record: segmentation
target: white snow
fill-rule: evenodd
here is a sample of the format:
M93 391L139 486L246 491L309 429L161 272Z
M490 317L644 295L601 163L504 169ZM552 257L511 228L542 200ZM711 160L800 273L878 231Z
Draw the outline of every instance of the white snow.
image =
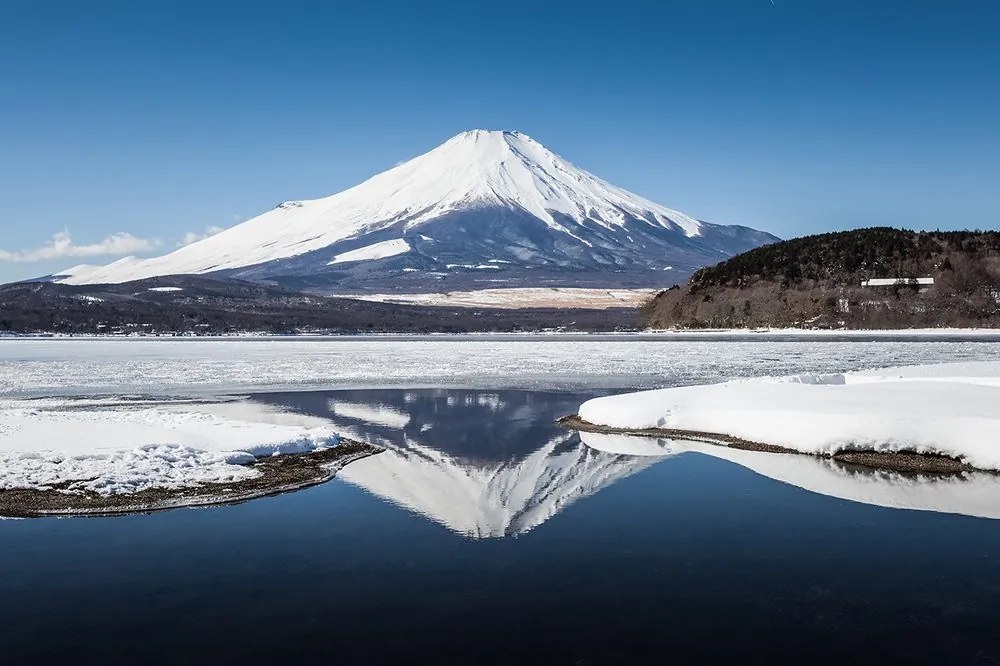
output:
M368 293L340 294L341 297L361 300L404 304L437 305L468 307L485 307L506 309L527 308L572 307L598 309L617 307L636 307L659 291L655 289L606 289L584 288L525 287L521 288L494 288L477 290L422 293L392 293L374 294ZM496 265L462 266L466 268L500 268ZM449 268L457 267L451 264Z
M90 490L105 495L134 492L153 487L176 488L251 478L258 473L244 465L256 457L314 450L336 445L338 439L327 422L311 417L245 404L221 404L163 403L139 405L110 400L87 403L52 399L41 401L0 401L0 489L25 488L46 489L57 483L69 483L68 491Z
M851 468L831 460L807 456L780 455L736 449L698 442L581 432L581 439L588 446L602 452L646 458L667 458L687 453L695 453L725 460L742 466L760 475L819 494L862 503L893 508L930 511L1000 519L1000 476L989 472L973 472L960 475L917 475Z
M358 261L373 260L390 257L409 252L411 248L405 240L401 239L392 239L369 245L337 255L329 263L330 265L334 264Z
M102 268L102 265L92 264L79 264L67 269L58 275L75 275L87 273Z
M497 205L530 213L556 232L577 239L583 221L588 219L611 230L622 226L628 214L652 226L673 229L688 237L700 235L703 224L686 215L659 205L610 184L560 158L535 140L518 132L475 130L457 135L435 149L338 194L321 199L288 202L243 223L159 257L139 260L133 256L103 267L82 266L63 272L61 281L73 284L115 283L169 274L196 274L255 265L322 249L342 240L400 225L406 231L455 210Z
M147 291L167 293L170 293L183 291L183 288L179 287L167 286L161 287L152 287L147 289Z
M888 336L869 341L817 341L799 335L788 341L757 333L733 341L682 335L652 335L582 336L543 334L527 336L395 336L360 338L248 338L244 339L112 338L58 338L36 339L0 338L0 396L79 395L102 393L184 394L268 388L318 388L364 386L456 386L545 388L587 386L630 389L724 381L733 378L813 372L822 374L912 364L980 359L1000 361L1000 344L926 340L898 343Z
M781 378L732 381L718 384L664 389L593 399L579 408L581 418L595 424L625 428L660 428L712 432L785 447L809 454L831 454L842 450L911 451L955 456L981 469L1000 470L1000 361L907 368L897 368L865 373L812 374Z

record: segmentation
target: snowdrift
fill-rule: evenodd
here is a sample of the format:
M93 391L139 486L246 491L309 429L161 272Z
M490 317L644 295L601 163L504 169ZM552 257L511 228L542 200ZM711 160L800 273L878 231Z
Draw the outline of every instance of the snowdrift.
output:
M1000 470L1000 362L991 361L911 367L842 374L810 374L646 391L591 400L579 407L579 417L590 424L626 430L660 429L666 431L694 431L718 434L810 454L829 456L843 451L908 452L949 456L979 469Z

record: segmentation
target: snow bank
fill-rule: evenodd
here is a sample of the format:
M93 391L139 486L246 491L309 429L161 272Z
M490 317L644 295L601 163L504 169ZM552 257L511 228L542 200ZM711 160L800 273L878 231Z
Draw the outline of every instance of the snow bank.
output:
M1000 361L884 369L866 372L732 381L719 384L655 390L589 400L579 408L579 417L593 424L630 429L658 428L712 432L788 448L810 454L829 454L852 449L937 453L957 457L980 469L1000 470Z
M335 445L338 440L329 427L315 424L320 420L286 413L271 413L263 408L241 405L156 404L137 407L122 403L96 402L82 405L69 401L0 401L0 489L29 488L46 490L63 483L68 491L90 490L105 495L134 492L154 487L175 489L211 482L227 482L253 478L258 472L245 466L257 457L314 450Z
M984 472L973 472L960 475L938 476L907 475L881 471L857 471L831 460L804 456L776 455L768 453L735 449L697 442L592 433L581 433L581 439L588 446L602 452L645 458L658 458L693 452L721 459L737 464L763 476L819 494L861 503L892 508L941 512L995 519L1000 519L1000 505L996 500L1000 493L1000 475Z

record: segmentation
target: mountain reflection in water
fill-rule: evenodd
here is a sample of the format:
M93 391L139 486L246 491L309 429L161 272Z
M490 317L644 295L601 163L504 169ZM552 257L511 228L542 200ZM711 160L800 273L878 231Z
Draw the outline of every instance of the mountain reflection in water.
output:
M337 477L435 521L453 531L476 539L519 535L543 523L570 504L655 463L655 459L601 452L583 445L576 434L554 425L554 419L575 409L581 399L577 395L521 391L424 390L363 390L260 396L269 401L284 400L284 405L329 419L343 436L384 446L385 452L348 465Z
M763 476L819 494L879 506L1000 518L1000 475L979 473L945 476L908 475L871 470L807 456L759 453L694 442L570 432L553 423L557 417L574 412L591 394L513 390L495 391L444 389L374 389L256 395L253 399L330 420L342 436L383 446L385 452L348 465L337 477L473 539L516 536L539 526L576 501L592 495L630 475L683 454L701 454L732 462Z
M658 460L687 453L698 453L729 461L763 476L819 494L862 503L893 508L931 511L996 519L1000 518L1000 474L977 471L943 475L900 473L844 464L834 460L796 454L775 454L735 449L699 442L617 435L581 433L582 442L596 450L624 455L645 456Z

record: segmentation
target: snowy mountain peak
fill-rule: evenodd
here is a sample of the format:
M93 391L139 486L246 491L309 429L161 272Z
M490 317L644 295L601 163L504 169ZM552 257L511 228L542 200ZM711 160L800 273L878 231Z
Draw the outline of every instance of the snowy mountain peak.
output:
M620 273L624 270L661 271L673 266L692 269L773 240L771 236L740 227L713 226L625 191L570 163L529 136L516 131L475 129L456 135L434 149L337 194L320 199L287 201L255 218L161 257L96 268L82 267L57 280L80 284L125 281L179 273L218 273L251 279L314 277L337 266L332 282L343 283L354 266L379 262L390 270L442 271L451 266L478 266L490 261L504 261L507 283L521 285L526 276L511 273L519 269Z

